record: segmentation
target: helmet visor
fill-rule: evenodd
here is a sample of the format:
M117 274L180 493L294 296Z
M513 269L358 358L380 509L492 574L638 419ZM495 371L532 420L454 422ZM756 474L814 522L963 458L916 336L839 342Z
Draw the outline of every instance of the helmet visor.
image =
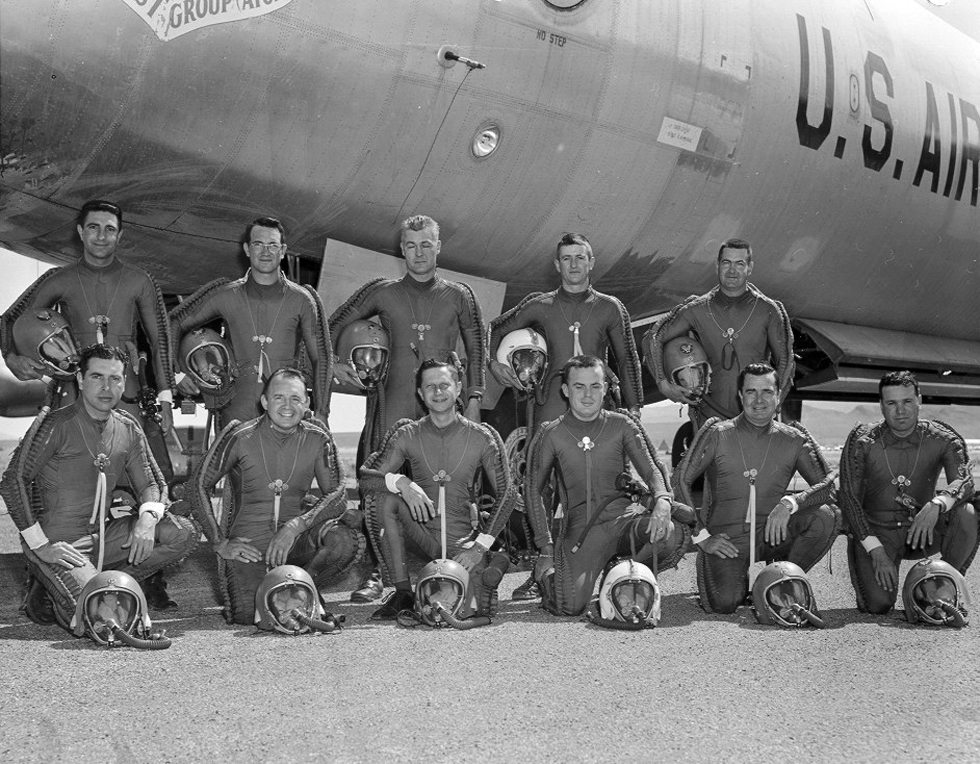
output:
M79 353L73 336L69 327L65 326L49 335L38 345L37 353L40 360L50 365L59 374L67 376L74 375L79 369Z
M542 350L535 348L520 348L513 351L510 355L510 363L525 390L532 389L540 383L546 372L547 364L547 356Z
M799 625L806 619L798 612L799 606L807 610L812 610L808 589L805 583L797 579L786 579L776 583L765 592L766 604L777 619L788 625Z
M674 382L682 388L688 396L699 398L706 392L707 384L707 369L704 363L699 363L676 369L673 374Z
M438 612L435 607L437 603L450 613L455 614L462 608L464 593L460 582L454 580L442 578L430 578L418 586L417 596L424 613L435 619Z
M312 618L316 616L316 596L308 587L295 583L289 583L271 590L267 596L267 604L269 612L278 623L286 630L296 631L305 627L297 617L297 613Z
M656 593L653 586L649 582L640 580L625 580L613 586L611 593L611 598L617 613L624 621L634 622L646 620L654 608L656 601Z
M945 576L932 576L922 580L913 587L912 598L914 604L926 618L938 623L946 622L947 615L942 605L953 606L959 606L956 582Z
M377 385L382 381L387 369L388 349L374 345L366 345L353 348L351 352L351 363L354 367L358 377L365 386L372 387Z
M205 343L198 346L188 353L186 360L186 366L189 372L195 379L198 385L210 389L216 389L228 381L230 377L230 363L226 350L222 345L214 343Z
M85 617L89 631L97 640L107 644L113 637L110 621L127 633L132 634L140 617L139 603L134 593L123 590L112 590L110 591L98 591L89 596L85 605Z

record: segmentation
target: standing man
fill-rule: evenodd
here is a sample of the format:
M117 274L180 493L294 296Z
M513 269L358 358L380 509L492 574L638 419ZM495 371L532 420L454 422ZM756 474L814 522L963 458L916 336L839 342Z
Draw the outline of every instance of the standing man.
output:
M528 514L535 542L541 552L535 572L545 609L556 615L578 615L587 608L598 575L612 556L634 552L638 561L656 552L656 573L674 565L683 556L689 535L686 526L671 517L672 505L669 479L665 467L659 462L644 430L631 416L602 409L607 386L604 362L594 356L582 355L571 358L561 371L561 390L569 401L567 413L543 425L532 442L527 472ZM630 499L616 487L617 479L630 462L649 488L651 496L643 513L629 511ZM552 539L551 524L542 496L554 472L564 512L556 539Z
M919 419L921 396L918 383L911 371L885 373L878 384L883 421L873 424L858 424L849 434L841 457L841 483L842 505L848 533L848 562L859 611L884 615L894 606L898 585L898 566L902 560L932 556L941 551L943 560L965 575L978 549L978 517L972 503L974 485L965 442L957 432L943 422ZM946 486L937 490L939 472L945 473Z
M219 279L205 285L171 312L175 348L187 332L219 319L225 324L235 361L231 386L217 415L222 428L235 419L245 421L253 419L261 413L259 404L264 384L276 369L297 365L302 342L313 368L315 413L325 421L329 410L329 381L331 377L332 355L329 332L324 321L324 312L316 292L288 281L279 267L287 249L283 225L273 218L263 216L246 227L242 247L251 264L244 277L235 281ZM201 391L189 376L182 376L177 388L186 395L196 395Z
M549 358L549 376L544 382L544 403L535 407L534 422L539 423L555 419L566 411L566 405L560 394L562 366L572 357L587 354L605 361L611 348L620 379L623 404L637 417L643 402L640 361L634 343L628 312L617 298L597 291L591 285L591 274L596 259L589 241L582 234L565 233L557 244L555 267L560 276L561 286L552 292L531 294L515 307L491 322L488 349L488 368L501 384L522 389L513 369L495 359L500 342L509 333L517 329L532 328L545 336Z
M173 427L172 406L174 379L171 360L169 324L160 289L143 269L122 262L114 254L123 234L122 210L115 204L101 199L85 202L78 214L76 228L83 246L83 256L76 264L52 269L40 276L0 318L0 346L8 367L20 380L41 379L44 369L41 364L14 351L13 323L28 310L56 307L67 321L80 347L101 344L124 349L135 367L138 358L137 325L141 327L150 345L162 427L165 435ZM165 444L153 442L154 452L164 471L172 474ZM128 400L135 400L137 389L136 376L129 376L124 394Z
M403 418L417 419L423 414L413 383L418 369L423 361L431 358L448 363L461 337L466 353L466 402L464 415L472 421L479 422L479 410L485 387L484 358L484 326L480 308L472 289L464 283L447 281L436 274L437 258L441 251L439 223L427 216L417 214L401 223L401 251L406 263L407 274L399 280L377 279L365 285L330 316L330 332L337 337L353 321L378 316L390 340L390 360L384 387L383 417L372 430L374 437L371 443L362 443L365 455L377 449L381 438L394 423ZM334 374L341 381L363 388L355 371L344 358L335 364Z
M511 310L491 322L488 349L488 368L501 384L521 389L515 370L495 359L501 340L512 331L523 328L532 328L544 335L548 347L549 375L541 382L542 390L535 400L532 429L543 422L556 419L568 409L561 395L563 366L570 358L584 354L598 357L606 365L611 348L621 382L620 388L624 406L638 419L643 400L642 372L626 309L617 298L597 291L591 285L591 273L596 261L590 242L583 234L565 233L556 247L555 268L560 275L561 286L552 292L532 294ZM514 590L513 598L519 600L536 598L539 593L532 576ZM531 442L534 432L527 432L527 443Z
M305 418L310 406L303 372L289 367L276 370L268 379L260 398L266 414L244 423L230 423L209 449L193 478L191 508L217 553L228 622L251 625L255 610L255 593L269 569L285 564L303 566L318 584L355 562L363 549L363 540L358 531L338 522L346 507L343 476L332 435L322 422ZM225 475L230 475L232 504L219 518L215 514L208 491ZM310 507L304 507L304 499L315 480L323 496Z
M834 482L817 445L801 426L789 426L773 421L780 393L777 371L769 364L752 363L743 367L737 379L743 412L729 421L713 418L701 428L677 469L675 480L681 499L691 504L691 484L704 472L710 493L707 506L700 509L694 544L698 546L697 577L702 607L709 613L732 613L746 601L749 589L750 542L752 514L759 529L755 541L755 559L767 562L789 560L808 572L830 549L840 528L840 511L830 503ZM788 492L788 487L797 471L811 487L799 493Z
M441 559L440 487L444 488L448 552L471 574L471 580L482 577L475 587L486 594L477 605L480 611L492 610L496 600L496 588L504 571L487 567L489 549L505 526L516 500L500 438L494 429L460 416L454 405L463 385L457 367L431 358L419 367L416 388L429 413L421 419L402 425L384 441L384 449L371 455L361 470L360 488L366 499L366 514L372 538L395 584L395 591L371 617L377 620L393 620L401 610L413 607L413 597L406 557L406 542L410 542L429 560ZM471 545L463 546L473 531L471 497L472 484L481 470L492 484L496 502L486 531L479 534ZM407 462L414 480L399 472Z
M121 570L141 580L186 557L197 544L197 533L188 519L171 515L165 507L166 487L138 423L129 413L115 409L121 398L125 381L125 355L117 349L97 344L82 351L78 375L79 399L70 405L39 416L12 457L0 490L21 536L32 579L24 609L35 623L57 622L68 629L78 597L85 583L103 569ZM108 511L114 485L125 477L141 501L137 516L111 517Z
M389 367L382 387L378 391L383 403L374 409L375 421L365 422L358 453L359 461L379 448L381 439L390 427L402 418L417 419L424 413L416 396L416 374L423 361L432 358L446 363L453 357L460 337L466 353L466 385L461 388L466 397L464 416L477 423L485 386L484 355L484 326L480 308L472 289L464 283L447 281L436 274L437 258L441 251L439 224L429 216L415 215L401 223L401 251L406 263L407 274L399 280L377 279L366 284L330 317L330 332L337 338L353 321L378 316L389 338ZM383 592L379 573L377 568L350 597L354 602L368 602L378 598ZM360 387L364 387L346 358L335 362L334 375L341 381Z
M664 320L649 328L643 339L645 361L663 395L673 401L690 405L690 416L696 432L709 417L734 418L739 412L738 375L749 363L768 362L775 367L782 400L788 393L794 379L793 336L788 316L781 303L767 297L748 281L753 269L751 244L741 239L729 239L720 246L717 263L718 285L700 297L691 297L673 309ZM711 388L700 402L691 401L681 388L666 376L662 352L666 342L695 331L711 365Z

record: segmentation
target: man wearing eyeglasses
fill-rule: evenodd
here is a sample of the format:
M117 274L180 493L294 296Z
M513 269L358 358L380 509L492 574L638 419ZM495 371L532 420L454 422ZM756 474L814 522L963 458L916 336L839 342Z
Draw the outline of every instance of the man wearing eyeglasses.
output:
M477 423L485 385L484 345L485 329L479 304L471 288L466 283L449 281L437 276L437 259L441 249L439 224L429 216L417 215L404 220L401 226L401 251L406 263L407 274L399 280L377 279L366 284L330 316L330 332L337 338L354 321L377 316L389 337L390 349L389 367L379 397L384 403L369 410L359 445L358 462L379 448L383 435L401 418L417 419L425 413L416 394L415 376L422 363L429 359L445 362L452 361L460 337L466 354L465 384L459 388L467 401L463 415ZM380 577L376 571L352 596L352 601L362 602L375 600L382 592ZM338 359L334 366L334 374L338 380L359 387L364 387L348 359Z
M288 281L279 267L287 249L283 225L274 218L262 217L247 226L242 246L251 266L245 276L235 281L220 279L204 286L172 311L170 316L176 348L184 334L218 319L224 323L234 358L233 378L221 395L217 413L219 424L222 428L233 420L247 421L260 415L259 403L265 381L279 368L298 365L302 345L313 367L315 414L325 420L329 409L329 386L332 352L323 309L316 292ZM177 388L186 395L198 395L201 389L190 377L178 375Z
M694 544L699 548L696 565L701 605L709 613L732 614L748 597L753 515L756 528L754 560L765 561L789 560L808 572L830 549L840 529L840 512L832 503L834 474L830 473L818 446L801 425L788 426L773 420L780 395L777 371L767 363L751 363L742 368L737 380L743 412L731 419L712 418L701 428L674 474L674 484L679 500L695 507L691 486L700 475L706 474L707 505L698 510ZM810 487L796 494L787 489L798 471Z
M766 296L748 280L753 268L751 245L745 240L735 238L725 241L720 247L717 260L718 285L703 295L690 297L671 311L666 318L649 329L643 339L644 359L662 394L670 400L688 405L695 431L710 417L734 418L739 412L739 393L737 381L740 372L750 363L770 361L776 370L782 401L792 385L795 367L793 359L793 336L787 313L781 303ZM711 387L699 402L691 400L681 387L668 378L663 364L663 348L671 339L695 332L711 365Z

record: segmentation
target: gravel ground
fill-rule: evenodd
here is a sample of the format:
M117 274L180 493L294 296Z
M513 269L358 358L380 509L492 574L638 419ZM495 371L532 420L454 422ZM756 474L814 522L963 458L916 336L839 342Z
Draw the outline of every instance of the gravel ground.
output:
M212 556L201 550L171 577L171 592L181 607L155 618L176 641L168 651L107 650L67 636L57 627L36 627L18 610L24 573L9 518L0 515L0 682L0 761L11 762L391 761L606 761L624 758L706 762L837 761L863 762L976 761L980 750L980 674L977 659L979 622L961 631L908 626L900 610L885 617L862 616L854 610L842 538L832 550L833 575L823 560L811 576L829 629L793 631L758 626L747 608L732 616L708 616L698 608L692 555L661 578L664 617L658 629L639 633L605 631L579 619L550 617L534 603L511 602L508 595L527 575L509 572L501 586L501 612L490 627L466 632L403 628L368 621L373 606L346 603L352 581L339 582L329 599L334 611L347 614L350 626L340 634L291 638L224 624L216 598ZM978 574L970 572L971 587L980 594Z

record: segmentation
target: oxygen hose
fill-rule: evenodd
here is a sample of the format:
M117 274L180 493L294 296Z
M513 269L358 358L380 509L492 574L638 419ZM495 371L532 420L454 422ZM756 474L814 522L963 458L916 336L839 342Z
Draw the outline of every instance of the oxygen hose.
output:
M654 627L646 621L646 616L640 608L634 604L631 614L638 620L632 621L621 621L613 619L607 619L595 614L591 608L587 612L587 616L590 621L599 626L606 628L631 631L638 631Z
M449 625L458 630L467 630L481 626L490 625L491 621L488 616L478 616L468 619L458 619L440 602L435 602L432 606L442 617Z
M629 631L639 631L649 627L643 622L634 622L620 621L613 619L606 619L597 615L590 610L587 614L588 619L596 625L605 628Z
M169 648L173 642L170 639L163 636L156 638L144 639L133 636L122 629L115 621L110 619L106 624L115 639L129 646L140 649L161 650Z
M825 622L817 615L811 611L796 603L793 603L792 608L793 612L805 619L809 624L817 628L821 629L825 628Z
M967 626L967 621L963 612L953 604L945 600L940 599L936 601L936 605L941 608L946 615L944 619L944 623L952 626L958 629Z
M327 616L328 620L322 620L310 617L295 608L290 613L292 617L302 624L310 628L323 633L331 633L343 630L341 625L346 618L343 616L336 617L332 615Z

